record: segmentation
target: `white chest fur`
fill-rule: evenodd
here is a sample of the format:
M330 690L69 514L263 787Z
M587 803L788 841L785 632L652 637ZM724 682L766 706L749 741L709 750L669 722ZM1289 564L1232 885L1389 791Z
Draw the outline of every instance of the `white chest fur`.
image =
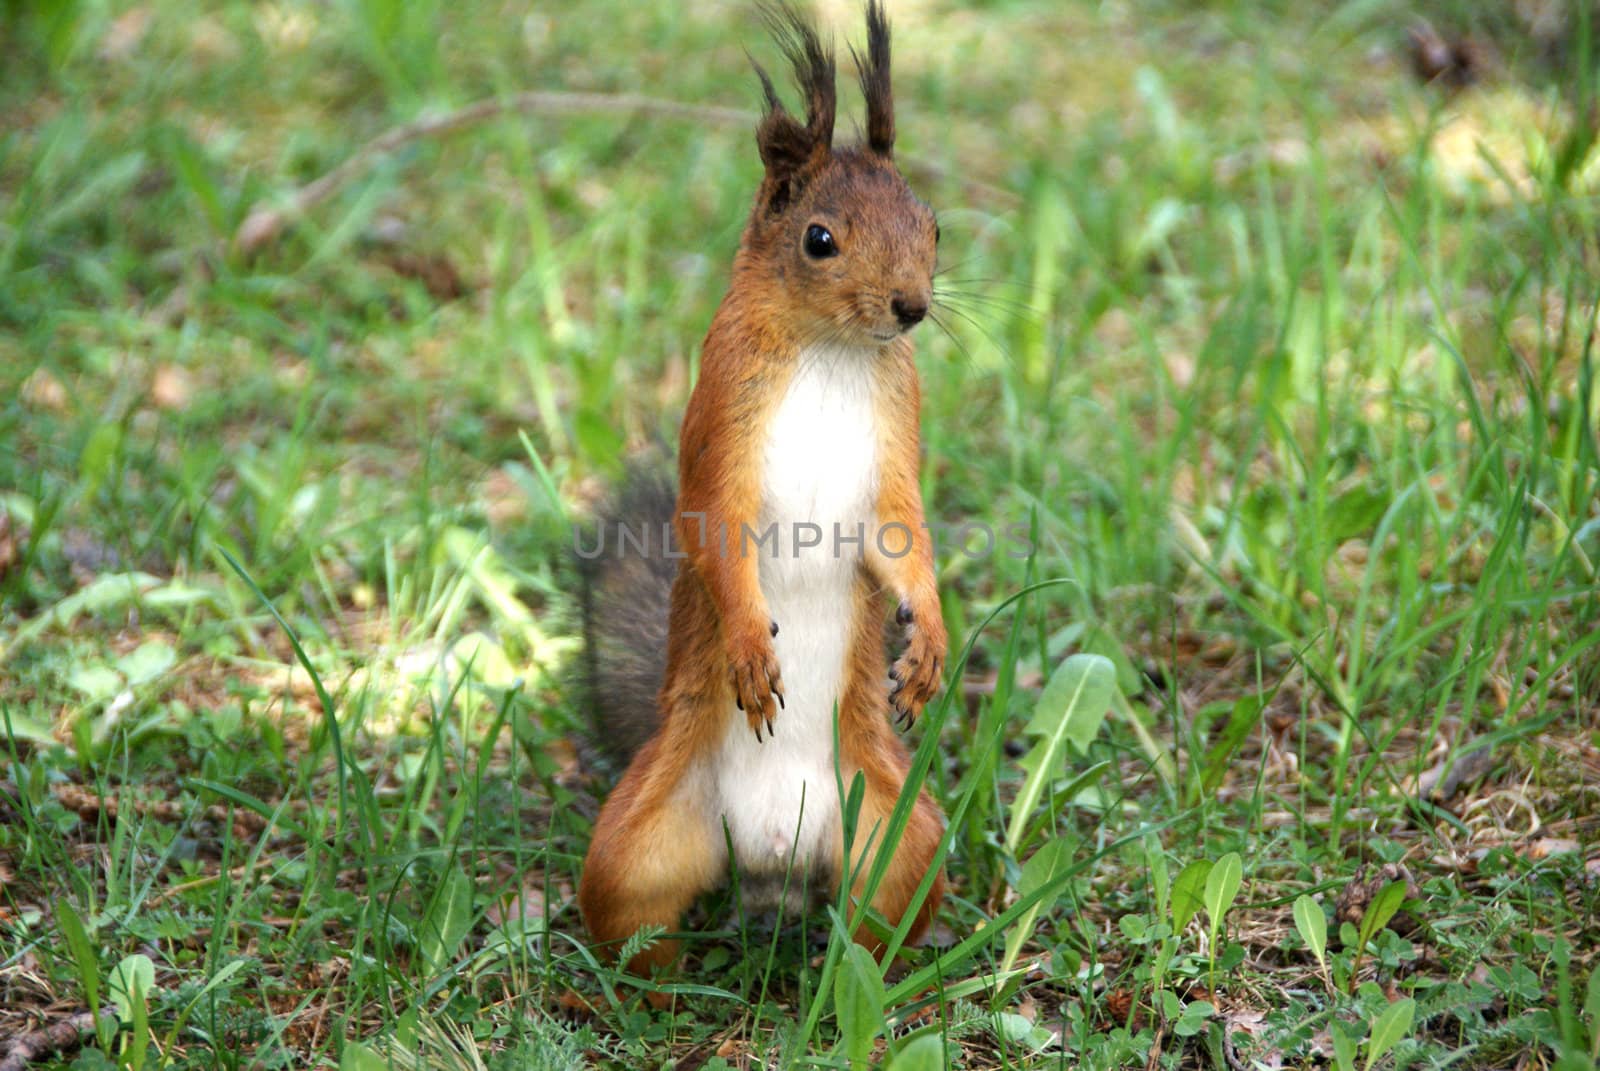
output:
M785 396L771 420L763 457L763 499L759 526L764 536L776 530L776 539L746 550L759 555L760 584L779 633L773 641L784 684L785 706L776 717L773 737L758 743L742 714L733 711L714 774L722 810L739 864L749 872L782 872L793 854L797 873L831 858L839 833L839 804L833 754L833 718L843 685L853 611L852 594L862 552L857 529L872 539L878 472L870 353L821 349L803 352Z

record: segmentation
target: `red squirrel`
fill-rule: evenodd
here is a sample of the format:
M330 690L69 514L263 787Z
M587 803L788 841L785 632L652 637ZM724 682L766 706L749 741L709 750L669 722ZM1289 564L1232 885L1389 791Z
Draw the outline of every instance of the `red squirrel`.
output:
M808 21L787 7L773 13L774 31L805 98L804 123L787 113L765 71L756 67L766 99L756 138L765 171L733 264L730 286L705 337L700 373L681 427L675 526L678 560L615 554L599 567L590 623L592 678L598 682L601 734L632 759L599 813L577 892L581 913L594 941L613 950L645 924L674 929L695 897L721 883L732 863L744 877L837 880L861 860L845 865L835 761L847 787L859 770L865 787L856 843L875 851L906 778L909 754L889 723L891 712L908 727L939 689L947 643L918 480L920 390L910 332L929 312L939 232L933 211L915 196L895 165L889 28L880 2L868 0L866 55L855 55L866 106L865 141L835 147L835 58ZM922 792L870 906L898 925L933 863L945 821L935 801ZM884 618L895 603L907 646L885 680ZM677 942L662 939L631 959L635 974L671 963ZM908 929L912 941L924 931L944 895L941 871ZM878 953L881 943L863 926L856 939Z

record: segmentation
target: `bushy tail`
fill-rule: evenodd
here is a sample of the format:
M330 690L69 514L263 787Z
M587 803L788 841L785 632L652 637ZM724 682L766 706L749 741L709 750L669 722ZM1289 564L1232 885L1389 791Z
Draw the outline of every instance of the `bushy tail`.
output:
M624 765L654 733L658 725L657 696L666 668L670 595L679 562L666 556L661 537L670 525L677 505L674 482L660 466L632 468L580 553L584 642L583 693L598 745L614 760ZM638 539L648 538L647 552L619 538L624 531Z

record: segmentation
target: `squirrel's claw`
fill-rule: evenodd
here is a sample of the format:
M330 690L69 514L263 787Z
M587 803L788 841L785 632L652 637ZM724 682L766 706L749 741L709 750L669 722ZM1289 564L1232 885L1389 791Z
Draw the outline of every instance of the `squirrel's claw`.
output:
M773 735L773 720L784 705L783 685L778 663L767 637L763 636L760 641L738 650L730 650L730 683L737 709L745 715L748 724L758 741L764 741Z
M891 668L890 677L894 682L888 698L901 729L908 729L940 689L944 659L942 654L934 654L914 639L911 646Z

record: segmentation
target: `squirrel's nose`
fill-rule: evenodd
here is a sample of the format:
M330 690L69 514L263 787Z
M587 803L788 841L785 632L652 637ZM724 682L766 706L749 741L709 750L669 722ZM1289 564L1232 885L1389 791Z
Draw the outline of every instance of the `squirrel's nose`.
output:
M916 325L927 315L928 307L925 300L915 300L897 295L891 300L890 307L899 324L902 329L908 329Z

